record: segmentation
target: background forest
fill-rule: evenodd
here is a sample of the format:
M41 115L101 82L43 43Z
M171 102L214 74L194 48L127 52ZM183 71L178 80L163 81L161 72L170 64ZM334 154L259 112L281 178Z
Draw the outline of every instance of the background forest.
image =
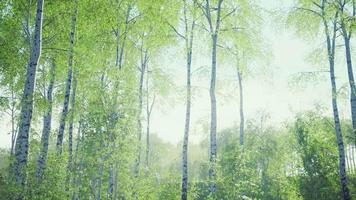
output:
M355 58L356 0L94 0L0 0L0 199L163 199L195 199L334 200L338 199L349 200L356 198L356 93L353 68Z

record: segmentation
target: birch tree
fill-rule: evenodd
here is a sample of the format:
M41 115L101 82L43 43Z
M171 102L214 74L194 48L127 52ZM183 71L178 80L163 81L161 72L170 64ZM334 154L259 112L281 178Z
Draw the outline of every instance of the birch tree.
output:
M40 154L38 159L38 163L36 173L36 178L39 182L42 178L44 169L45 169L48 152L49 140L49 136L51 131L52 119L53 96L53 91L56 73L56 64L54 59L51 59L50 63L51 67L50 72L50 79L47 91L46 99L48 104L47 108L43 117L43 126L41 140L42 147L41 148Z
M58 154L62 154L62 147L64 135L65 126L68 112L70 94L71 92L72 82L73 70L74 52L75 38L77 22L78 8L78 0L74 0L73 3L74 9L73 7L73 12L71 24L70 38L70 42L68 56L68 73L66 83L64 100L62 114L61 112L60 123L57 138L57 150Z
M139 13L135 24L132 28L132 34L134 39L134 43L139 54L139 60L138 69L139 73L138 86L138 98L139 102L138 109L139 109L138 116L138 146L137 159L135 167L136 174L138 174L141 160L143 125L143 119L142 113L145 113L147 122L151 114L149 105L144 108L144 94L145 76L147 82L147 69L149 64L152 64L153 57L157 56L162 48L168 45L172 42L172 38L169 35L171 30L166 22L168 18L175 23L177 15L177 3L174 1L166 0L162 0L154 3L150 3L146 1L138 2L137 6L141 13ZM147 133L149 134L148 126L146 126L146 156L149 149ZM155 76L156 72L152 72L152 81L156 80ZM156 71L153 67L151 71ZM147 164L147 160L143 160L146 164Z
M264 66L268 64L271 56L267 43L265 38L262 37L262 24L265 22L263 18L264 10L260 7L259 3L245 0L238 0L240 1L233 2L231 11L225 15L224 27L221 32L221 37L225 39L219 43L219 47L226 53L227 61L233 61L234 75L235 73L239 92L239 114L240 118L239 133L239 138L240 146L244 144L245 133L244 90L244 80L252 73L255 68L261 69Z
M209 191L212 196L214 196L216 189L216 172L217 150L217 117L216 94L216 86L217 56L218 40L221 33L221 25L223 21L237 11L237 7L233 8L226 1L226 7L223 8L223 0L211 1L213 0L207 0L203 1L197 1L200 8L202 12L206 19L207 25L202 27L208 32L211 39L211 68L210 87L209 91L210 97L211 110L210 117L210 137L209 160L210 164L209 169Z
M34 89L36 77L36 72L40 59L42 43L42 28L44 0L37 0L37 10L35 24L35 29L29 62L27 68L27 74L23 94L21 102L21 109L19 127L19 131L17 135L15 150L15 156L16 158L14 166L14 172L16 181L19 185L24 186L26 178L25 174L25 167L27 163L29 146L29 133L31 125L31 121L33 109L33 99Z
M210 160L209 177L210 181L209 186L209 191L213 196L216 191L216 172L217 146L216 138L217 130L217 119L216 96L216 79L217 57L217 52L218 38L220 29L221 21L221 13L223 0L218 0L215 6L211 0L206 0L205 5L201 5L202 11L206 18L208 24L210 37L211 37L211 70L210 91L209 89L210 95L211 106L210 137L210 141L209 162ZM213 18L213 14L214 10L217 17Z
M191 109L191 83L192 61L193 52L194 36L194 31L196 24L196 8L197 6L195 1L191 2L184 0L183 10L184 18L184 35L179 34L184 40L185 45L186 65L186 107L185 122L183 142L182 153L182 189L181 200L187 200L188 190L188 154L189 136Z
M329 65L329 71L331 87L331 96L333 115L334 125L338 148L339 156L339 173L341 192L343 199L347 200L351 199L348 187L348 182L346 173L345 160L345 153L343 137L342 133L338 107L337 100L337 89L335 77L335 62L336 40L337 35L338 27L337 21L340 14L339 10L332 9L329 3L325 0L323 0L319 3L311 0L312 1L298 1L298 7L295 9L294 14L297 15L313 17L313 28L319 29L320 28L323 30L325 38L325 42L327 53L327 57Z
M140 73L138 95L139 100L139 104L138 125L138 155L136 159L135 170L138 175L139 171L139 167L141 158L141 153L142 133L142 120L141 116L143 108L143 93L144 79L146 71L147 64L149 59L147 50L144 50L143 48L143 44L141 44L140 53L140 62L139 71Z
M356 24L356 7L355 0L336 0L335 4L337 10L340 12L338 20L338 23L340 27L339 29L344 41L345 51L346 62L347 64L348 78L350 90L350 99L351 111L352 123L355 141L356 145L356 89L354 77L353 72L352 60L351 51L351 47L350 43L352 36L354 27Z
M153 92L151 91L149 82L150 80L150 75L152 71L149 70L149 66L147 64L146 69L146 154L145 159L146 171L149 171L150 163L150 151L151 153L150 144L150 135L151 117L152 113L156 98L156 95L154 91ZM153 93L153 97L152 102L150 102L150 93Z

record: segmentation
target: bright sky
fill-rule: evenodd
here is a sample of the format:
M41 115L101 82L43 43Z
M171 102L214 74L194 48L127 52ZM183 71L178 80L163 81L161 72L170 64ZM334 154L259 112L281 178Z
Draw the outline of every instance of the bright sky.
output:
M330 95L330 84L327 72L320 81L306 83L299 89L290 85L292 76L299 72L316 71L322 69L305 61L312 48L318 43L303 40L299 38L290 30L284 30L280 27L276 28L270 23L265 23L263 28L264 36L271 46L270 50L274 55L268 67L263 70L257 68L255 73L244 80L245 117L247 120L259 117L261 112L268 113L270 117L269 122L277 126L282 122L292 118L297 112L314 108L317 103L329 108L331 106ZM174 101L175 106L156 104L153 111L151 122L151 130L164 140L172 143L176 143L182 140L184 131L185 110L184 91L186 72L183 53L178 46L167 51L159 60L163 62L160 66L171 75L181 94L179 97L170 97L167 101ZM233 62L222 61L218 59L218 93L217 97L218 105L218 130L230 127L239 123L239 97L236 73ZM208 71L205 75L193 74L193 88L200 88L194 90L194 99L191 112L191 134L190 141L195 143L208 136L208 132L202 130L202 124L207 124L210 120L210 100L208 91L210 74L210 53L205 56L200 53L198 58L193 56L193 71L202 66L207 66ZM9 148L11 139L9 134L10 122L8 117L3 117L0 123L0 148ZM341 47L339 61L336 66L337 84L339 88L347 83L346 65L343 60L343 50ZM290 1L267 0L263 2L265 9L273 9L290 6ZM340 113L342 118L349 118L349 106L347 98L339 98ZM195 47L194 52L203 52L206 51ZM264 19L267 22L273 19ZM326 65L324 69L328 70Z
M328 72L321 76L322 78L315 82L311 82L301 85L298 89L290 84L293 76L300 72L306 72L324 70L328 70L328 65L315 66L305 61L310 52L316 47L324 47L322 41L312 43L304 40L295 35L292 30L287 30L282 27L275 27L276 25L272 23L265 23L263 28L264 36L271 45L271 51L273 54L273 58L267 69L256 70L265 72L254 73L253 77L248 77L244 81L244 86L245 116L246 120L260 118L261 112L269 114L269 122L276 126L283 122L292 118L297 113L301 111L313 109L317 105L322 105L328 109L331 105L330 82L328 78ZM218 115L218 131L239 124L239 98L237 77L233 62L224 61L220 63L218 57L218 94L217 99L218 105L217 109ZM203 138L208 136L210 132L201 130L202 124L210 123L210 99L208 90L210 81L210 53L206 57L202 56L194 59L193 66L193 71L201 66L208 66L209 72L204 80L193 77L193 86L204 87L195 94L191 112L191 142L198 142ZM181 141L183 137L185 117L185 106L184 99L180 98L180 100L175 107L163 108L161 109L157 107L153 114L152 125L152 131L156 133L165 140L174 143ZM178 62L177 60L184 60L175 49L166 59L164 64L174 76L175 84L184 87L186 74L184 62ZM347 84L347 76L346 65L343 59L344 53L342 47L340 50L340 58L336 68L337 84L339 88ZM271 10L290 7L292 1L286 0L282 1L274 0L263 1L264 8ZM339 99L340 116L343 118L349 118L350 114L347 96ZM226 85L221 83L222 80L226 81L229 80L230 84ZM195 52L200 52L202 49L194 48ZM267 22L274 19L264 19ZM332 113L329 109L327 115Z

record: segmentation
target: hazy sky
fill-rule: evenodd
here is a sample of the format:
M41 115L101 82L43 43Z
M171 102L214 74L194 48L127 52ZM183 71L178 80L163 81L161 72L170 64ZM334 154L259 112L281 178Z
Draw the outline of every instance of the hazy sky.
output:
M305 61L308 55L315 46L322 45L321 41L306 41L299 38L290 30L286 30L282 27L276 27L272 22L272 18L265 18L263 30L264 36L270 45L270 50L273 55L269 66L259 68L254 65L253 73L244 80L245 119L249 120L260 116L261 112L268 113L270 117L269 122L277 126L282 122L292 118L297 112L314 108L317 103L329 108L331 104L330 97L330 84L327 73L322 75L323 79L308 82L298 89L290 84L293 76L300 72L315 71L323 68L327 70L327 66L315 66ZM158 134L163 140L175 143L180 142L183 136L185 115L184 93L182 89L185 85L185 67L183 53L178 46L169 50L158 59L163 62L159 66L170 74L181 95L177 98L177 95L166 98L164 106L160 103L155 105L151 121L151 132ZM210 74L210 55L206 49L199 49L202 45L198 45L193 52L199 52L193 60L193 71L203 66L208 70L206 74L193 74L194 99L191 112L191 142L198 142L201 138L208 137L208 133L201 130L202 125L210 121L210 100L208 91ZM238 85L234 63L227 60L218 59L218 93L217 97L218 105L218 130L237 125L239 121ZM343 49L340 49L340 58L336 68L337 84L339 88L347 83L346 65L343 60ZM0 147L10 147L9 122L8 117L4 117L0 122ZM267 9L274 9L290 6L290 1L282 1L268 0L263 2L263 6ZM339 105L342 118L349 118L349 111L348 98L339 98ZM169 101L174 101L175 106L169 106ZM162 98L158 100L163 102ZM330 110L327 114L331 114Z
M261 112L269 114L269 122L276 126L292 117L300 111L313 109L317 104L329 108L331 104L330 83L328 73L322 73L317 81L311 81L297 87L291 84L293 77L300 72L307 72L323 70L328 70L328 65L314 65L305 61L314 48L324 47L323 41L306 41L295 35L293 31L276 25L272 21L272 17L264 19L263 33L273 55L271 62L267 67L255 68L253 75L247 77L244 81L245 118L249 120L259 117ZM218 130L230 127L239 124L239 98L237 77L233 62L222 61L218 57L218 93L217 99L218 105L217 109L218 115ZM165 140L175 143L182 140L184 131L185 109L184 98L173 107L163 108L153 111L152 130ZM191 127L191 142L197 142L204 137L208 137L208 133L201 130L202 124L210 122L210 99L208 90L210 81L210 70L205 79L200 79L193 77L193 87L203 88L195 94L191 112L192 116ZM170 55L166 56L165 63L174 76L175 83L183 88L185 83L185 67L184 62L177 62L179 52L173 51ZM339 61L336 68L337 84L339 88L347 84L347 73L343 58L343 49L341 48ZM291 6L293 1L263 0L264 8L270 10L283 9ZM347 97L339 98L340 115L343 119L349 117L349 106ZM206 66L210 69L210 54L194 59L193 70L202 66ZM202 52L199 47L194 49L195 52ZM329 109L327 114L331 114Z

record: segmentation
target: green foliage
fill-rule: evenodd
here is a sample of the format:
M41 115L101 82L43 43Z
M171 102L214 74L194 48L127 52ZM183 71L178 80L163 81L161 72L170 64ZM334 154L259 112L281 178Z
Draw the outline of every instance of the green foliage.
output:
M253 123L249 123L246 132L246 143L242 146L239 145L239 141L234 130L228 130L221 135L221 157L220 161L221 171L221 178L219 190L220 198L225 199L241 199L245 196L255 199L288 199L289 193L292 193L293 187L289 181L285 173L285 168L289 161L284 142L291 139L285 133L269 128L263 130Z
M121 0L97 1L79 0L73 59L73 75L78 81L75 108L70 107L69 116L74 118L73 145L73 156L70 160L68 131L69 127L65 127L64 153L59 156L55 150L58 127L58 115L62 109L68 73L71 22L74 0L45 0L41 56L37 69L33 116L31 125L25 187L19 187L12 175L13 155L7 150L0 150L0 199L16 199L22 195L29 199L111 199L142 199L181 199L181 141L176 146L163 141L151 133L151 144L150 164L147 168L143 163L145 148L142 125L145 121L139 106L139 85L141 57L143 52L148 53L148 80L146 97L150 100L155 95L160 106L167 102L172 90L176 93L172 75L163 68L161 55L179 41L171 27L177 27L177 32L181 31L184 2L173 0ZM254 199L340 199L339 191L336 141L334 131L329 118L321 117L321 113L308 112L300 115L295 120L282 127L264 127L257 121L247 122L245 145L239 146L236 126L219 132L218 145L217 182L217 194L209 195L208 160L208 138L204 139L200 144L189 144L189 182L188 199L241 199L245 196ZM18 115L34 30L34 17L36 13L36 1L18 0L2 0L0 4L0 114L10 114L15 134L18 121ZM244 75L250 72L252 66L267 63L270 59L267 42L262 37L263 11L258 1L240 0L236 1L224 1L222 8L222 24L219 35L219 42L227 48L219 56L233 61ZM295 27L299 34L316 36L320 31L321 19L306 9L316 9L311 0L296 1L296 9L289 13L288 24ZM38 178L36 174L42 143L43 113L52 106L52 124L46 163L43 176ZM201 11L204 1L197 1L197 7L189 6L187 15L190 21L193 16L197 18L196 25L202 31L205 27ZM46 99L50 76L50 70L53 63L57 66L55 72L55 79L52 104ZM351 144L354 140L349 122L344 121L343 129L346 133L346 144ZM335 8L331 6L326 9L325 19L330 19ZM119 52L123 55L120 69L116 64L116 58ZM350 174L350 188L356 185L355 174ZM194 37L203 40L209 35L198 32ZM209 123L204 126L202 132L208 132ZM317 60L321 54L316 54L311 60ZM217 5L217 0L212 0L211 5ZM345 12L341 20L351 13ZM200 53L200 49L194 48L194 52ZM188 5L192 5L193 1L187 0ZM217 20L214 12L212 19ZM212 13L217 10L212 6Z
M335 136L333 127L330 122L330 119L320 117L317 113L307 113L297 119L294 129L298 144L297 151L301 157L302 162L301 165L302 169L299 178L299 185L301 193L306 199L336 199L340 198L338 184L338 163L334 161L338 159L338 154ZM312 191L320 191L316 193Z
M287 23L288 27L294 27L297 34L302 37L308 39L315 39L315 38L321 30L321 24L322 20L319 16L312 12L304 9L313 9L312 3L311 2L313 1L301 1L294 10L291 11L287 19ZM307 4L304 2L308 2ZM308 6L306 7L303 6Z

